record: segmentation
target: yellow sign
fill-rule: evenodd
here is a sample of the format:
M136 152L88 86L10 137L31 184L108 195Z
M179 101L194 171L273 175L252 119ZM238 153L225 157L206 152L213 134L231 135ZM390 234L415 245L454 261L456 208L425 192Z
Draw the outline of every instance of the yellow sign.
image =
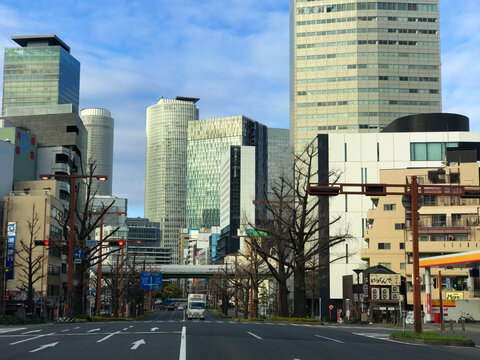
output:
M464 293L462 292L447 292L446 295L446 299L449 300L464 300Z

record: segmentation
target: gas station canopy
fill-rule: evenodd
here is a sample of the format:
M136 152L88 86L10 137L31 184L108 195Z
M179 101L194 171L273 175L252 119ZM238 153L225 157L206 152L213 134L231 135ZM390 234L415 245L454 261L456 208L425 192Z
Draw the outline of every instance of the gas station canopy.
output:
M423 267L448 266L459 265L464 268L473 267L475 263L480 264L480 250L477 251L454 253L446 255L424 258L419 260L419 266Z

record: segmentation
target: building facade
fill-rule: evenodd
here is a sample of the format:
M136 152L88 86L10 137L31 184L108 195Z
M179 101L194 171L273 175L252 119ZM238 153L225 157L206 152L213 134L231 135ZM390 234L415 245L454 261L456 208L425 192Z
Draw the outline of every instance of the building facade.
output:
M13 36L12 39L21 47L5 48L2 111L2 115L9 115L8 109L18 107L26 108L39 105L72 104L78 111L79 101L80 63L70 53L70 47L55 35L34 35L30 36Z
M36 135L22 128L12 127L7 127L3 128L0 128L0 140L11 142L15 146L14 165L14 181L27 181L35 179L35 172L37 156L36 152L37 146Z
M338 183L380 183L380 170L391 169L424 168L441 167L447 153L451 156L461 150L472 149L471 156L477 160L477 148L480 141L480 133L469 131L468 117L452 114L422 114L397 119L380 133L362 134L318 134L318 145L323 155L319 157L318 167L320 171L338 174ZM342 299L342 275L353 275L353 270L367 267L361 257L361 249L367 246L364 240L368 217L367 213L372 207L372 202L368 197L359 195L341 195L330 198L328 209L330 219L341 218L336 224L330 228L330 234L345 233L346 230L352 238L330 249L329 284L330 299Z
M281 177L286 177L290 179L293 175L293 150L290 145L289 141L290 131L289 129L272 128L268 128L268 185L267 187L269 194L273 186L279 181Z
M187 167L187 133L188 123L198 121L199 111L195 104L199 99L193 98L177 97L173 100L161 98L156 105L150 106L147 110L146 143L145 197L145 216L152 221L160 223L162 234L162 246L172 249L172 264L178 264L178 232L185 224L185 214Z
M129 261L136 264L155 264L159 265L171 263L171 250L168 248L161 247L161 227L159 222L152 222L145 218L126 218L126 226L128 229L128 247Z
M259 176L265 173L268 165L268 155L267 130L266 126L244 116L234 116L222 118L216 118L197 121L192 121L188 124L187 193L187 228L209 228L213 226L220 226L220 160L229 151L232 145L241 146L255 146L255 167L258 178L256 194L256 199L263 199L263 191L267 185L266 176Z
M239 231L253 228L256 223L256 211L257 205L252 201L256 200L256 184L255 147L251 146L231 146L230 151L222 157L221 161L220 188L221 199L220 208L220 224L221 234L217 244L216 251L217 259L221 264L224 260L225 256L239 251L241 241L238 236Z
M95 162L95 174L100 175L105 175L109 178L105 181L94 180L96 190L98 195L112 195L113 156L114 138L114 121L109 110L98 108L87 108L81 110L80 116L88 133L87 149L86 160L87 164L91 162Z
M13 246L14 252L10 253L7 247L7 264L8 269L6 286L7 310L9 307L8 302L12 305L25 298L28 279L26 275L29 264L29 255L33 256L31 260L40 262L34 278L40 278L34 285L34 303L38 309L44 305L39 299L43 299L46 311L45 315L52 319L56 302L65 300L66 280L66 257L61 254L61 244L63 240L64 208L62 203L58 198L57 182L53 180L47 181L31 181L15 182L14 189L8 196L4 197L4 229L9 224L14 224L12 231L14 238L10 240L8 246ZM49 240L50 244L48 248L44 246L38 246L35 241ZM32 252L28 250L31 244ZM12 307L11 311L16 311Z
M419 210L419 225L418 233L420 258L424 258L468 251L480 250L479 213L478 215L479 199L469 199L456 196L439 196L429 195L423 197L423 204ZM407 303L411 305L413 301L412 286L412 250L411 221L406 219L401 197L397 196L371 197L374 204L372 209L367 212L367 227L365 231L365 239L367 246L361 250L361 256L369 266L382 265L404 276L407 280ZM419 183L430 185L439 184L456 186L460 185L469 186L479 186L479 166L476 161L468 163L451 163L447 166L428 168L388 170L380 170L380 183L404 184L411 181L411 176L416 176ZM431 270L431 276L437 277L440 270L443 277L455 279L449 287L451 291L463 292L463 297L467 300L474 297L473 291L469 291L467 284L468 268L450 267L436 267ZM438 286L433 298L438 298ZM423 295L425 301L424 283L422 283ZM422 276L425 271L421 270Z
M381 1L335 0L326 1L304 0L290 0L290 99L291 139L296 151L300 150L319 133L342 132L378 132L396 118L414 113L441 112L441 105L439 13L438 0L415 1L408 3L389 0Z

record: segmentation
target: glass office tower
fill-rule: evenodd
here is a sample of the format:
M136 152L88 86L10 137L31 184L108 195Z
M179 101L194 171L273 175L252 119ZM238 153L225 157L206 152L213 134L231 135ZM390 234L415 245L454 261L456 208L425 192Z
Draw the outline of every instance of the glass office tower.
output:
M172 264L178 264L179 229L184 227L185 223L186 182L187 176L187 129L188 123L198 119L199 110L195 104L199 99L182 97L177 97L173 100L161 98L157 104L147 108L146 141L145 198L144 206L145 217L154 222L160 222L162 237L162 246L170 248L172 256Z
M267 184L266 176L268 156L267 143L267 127L255 121L244 116L231 116L233 117L216 118L189 122L188 126L187 195L187 228L209 228L220 225L220 160L230 149L231 145L247 145L257 147L255 156L258 184L256 199L262 199L262 191Z
M297 152L320 133L343 132L378 132L395 119L404 115L441 112L441 86L439 18L438 0L427 0L403 2L389 0L381 1L335 0L290 0L290 102L291 140Z
M70 48L60 39L55 35L35 35L31 36L13 36L12 40L22 47L5 48L2 115L8 115L8 108L19 107L26 107L42 105L72 104L78 112L79 100L80 64L70 53Z

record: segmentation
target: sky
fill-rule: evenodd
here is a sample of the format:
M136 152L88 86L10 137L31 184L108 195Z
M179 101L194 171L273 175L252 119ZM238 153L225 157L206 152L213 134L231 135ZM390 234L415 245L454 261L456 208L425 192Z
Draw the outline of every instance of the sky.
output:
M160 97L171 98L178 96L199 97L200 119L237 115L245 115L270 127L289 128L289 0L95 0L0 0L0 49L17 46L11 39L11 35L55 34L71 47L71 54L81 62L80 97L80 108L97 107L109 109L115 120L113 191L115 195L128 198L129 216L143 216L146 107L156 103ZM440 0L443 111L463 114L471 118L471 131L480 131L480 31L480 8L477 0ZM3 56L0 56L0 70L3 75Z

